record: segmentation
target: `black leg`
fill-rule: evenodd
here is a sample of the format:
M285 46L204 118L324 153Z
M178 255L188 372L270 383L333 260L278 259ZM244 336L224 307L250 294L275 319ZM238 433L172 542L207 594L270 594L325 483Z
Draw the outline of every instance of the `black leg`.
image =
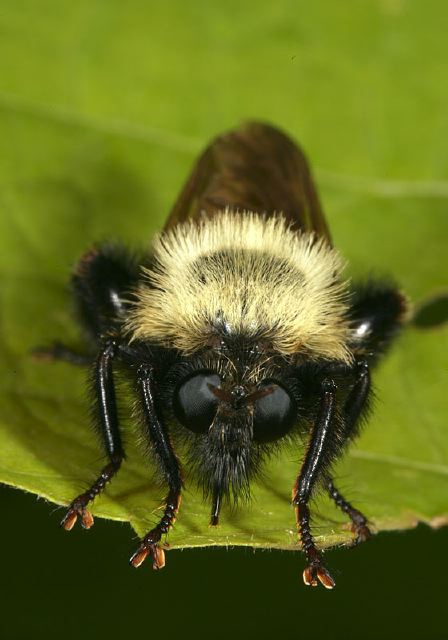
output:
M61 524L67 530L71 530L76 522L79 515L83 527L87 529L93 525L93 517L85 507L100 493L120 468L124 456L119 429L112 366L117 344L110 338L104 345L98 356L95 369L94 382L98 415L98 428L103 439L105 449L110 461L102 470L100 475L88 490L73 500Z
M331 479L328 484L328 491L330 496L341 510L347 514L352 522L352 531L356 534L355 543L356 544L367 541L370 538L371 534L368 524L367 518L358 510L351 505L335 487Z
M348 440L354 438L359 431L361 415L368 409L368 405L371 389L371 383L370 370L368 362L364 360L360 360L355 366L356 377L355 382L345 402L344 409L344 423L343 432L344 440Z
M159 545L162 535L167 534L176 519L181 497L182 482L180 466L164 426L157 416L155 406L153 386L153 369L148 365L142 365L139 370L137 380L140 392L143 410L144 424L149 438L153 445L155 454L159 462L169 487L168 494L164 502L164 511L162 517L158 523L143 539L139 547L130 560L131 565L138 568L149 554L152 559L152 565L154 569L162 569L165 563L165 557L163 549Z
M354 437L358 431L360 418L367 405L371 387L369 364L365 361L361 361L357 363L356 381L344 405L344 438L348 439ZM366 517L349 503L335 487L331 479L328 483L328 491L330 496L335 502L337 506L349 516L352 522L352 530L356 535L355 542L356 544L367 540L371 535Z
M77 366L84 366L92 363L92 357L86 354L82 354L77 352L71 348L59 342L54 342L53 344L47 347L38 347L32 350L32 355L36 360L47 361L64 361Z
M330 380L324 380L322 384L322 396L319 414L312 431L311 438L300 473L296 481L293 491L293 503L296 509L296 520L301 542L307 557L308 564L303 573L304 582L308 585L317 586L318 580L329 590L335 586L335 582L328 570L324 567L321 555L317 549L310 528L310 513L308 505L313 489L320 478L322 470L329 461L331 451L334 440L332 430L336 399L336 384Z

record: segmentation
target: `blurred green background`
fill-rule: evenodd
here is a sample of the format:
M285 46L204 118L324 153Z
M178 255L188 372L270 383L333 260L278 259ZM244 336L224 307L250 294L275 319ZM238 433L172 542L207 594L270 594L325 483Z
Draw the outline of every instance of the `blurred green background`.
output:
M374 264L380 270L395 272L417 303L446 286L445 249L447 237L448 156L447 5L441 0L352 0L212 2L142 1L0 0L0 239L9 238L0 252L2 300L23 311L2 318L1 356L16 389L38 375L16 365L16 354L71 330L68 340L77 338L69 317L69 298L63 286L74 260L92 241L111 236L142 245L149 240L151 230L161 225L198 151L215 134L251 117L274 122L300 140L311 159L336 243L359 272ZM270 638L278 634L295 636L444 638L448 531L426 529L380 536L362 548L328 552L328 565L335 569L338 586L334 592L305 589L301 583L302 558L293 553L212 550L173 552L165 572L131 571L126 562L133 545L129 526L98 520L93 531L65 533L58 529L59 511L51 517L52 506L6 487L1 493L3 509L0 637L8 640L38 633L46 637L194 636ZM408 253L396 250L404 238ZM7 288L8 276L15 277L15 287ZM370 219L380 220L371 235ZM47 334L42 336L43 313ZM38 307L32 294L39 291Z

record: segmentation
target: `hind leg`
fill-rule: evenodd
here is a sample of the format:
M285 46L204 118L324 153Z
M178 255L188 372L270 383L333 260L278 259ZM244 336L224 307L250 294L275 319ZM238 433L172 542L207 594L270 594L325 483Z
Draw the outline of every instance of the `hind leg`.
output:
M92 360L92 356L80 353L68 346L56 340L54 343L46 347L38 347L33 349L31 353L32 353L33 358L39 361L61 361L78 366L83 366L91 364Z
M352 532L356 535L355 544L367 541L372 536L368 525L368 521L364 514L357 509L349 502L343 496L335 487L332 480L330 480L327 487L330 496L341 510L348 515L352 523Z

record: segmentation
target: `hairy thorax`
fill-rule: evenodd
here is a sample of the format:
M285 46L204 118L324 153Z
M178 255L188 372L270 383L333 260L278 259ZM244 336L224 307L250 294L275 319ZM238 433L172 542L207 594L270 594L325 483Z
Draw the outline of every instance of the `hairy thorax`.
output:
M209 219L205 218L199 223L185 223L159 236L154 240L154 265L145 271L145 278L136 293L136 300L126 324L133 339L145 340L176 348L186 355L212 345L215 338L236 335L258 340L279 354L288 355L305 353L306 357L336 359L348 362L351 357L347 344L349 328L346 318L346 302L347 284L342 276L343 262L338 252L312 233L300 233L290 230L281 215L267 219L257 214L240 214L226 211Z

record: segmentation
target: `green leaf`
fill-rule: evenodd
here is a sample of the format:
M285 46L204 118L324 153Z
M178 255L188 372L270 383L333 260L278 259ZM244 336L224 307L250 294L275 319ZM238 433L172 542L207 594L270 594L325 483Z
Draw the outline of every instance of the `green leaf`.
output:
M212 135L249 118L267 120L284 128L303 144L313 163L336 244L349 260L352 275L391 274L417 305L446 289L448 126L448 91L443 64L448 48L442 18L448 12L441 0L423 4L386 1L358 3L297 2L197 3L77 2L43 0L38 4L29 1L4 5L0 17L0 133L3 147L0 162L1 315L0 354L0 480L65 505L94 478L102 464L101 452L90 429L83 372L63 364L35 363L29 350L57 339L73 344L81 340L71 312L67 283L72 265L91 243L111 236L140 247L148 244L154 231L160 228L197 153ZM377 530L409 527L421 520L435 525L447 522L448 446L445 424L447 326L426 329L409 328L376 374L377 407L363 435L336 469L340 488L369 516ZM178 521L169 539L172 547L224 544L297 548L290 494L303 452L287 451L269 464L263 482L255 486L251 506L226 512L217 531L208 528L208 510L192 483L187 486ZM128 458L119 475L93 507L96 516L128 521L140 535L151 527L165 490L154 482L152 468L142 456L131 420L125 423ZM324 498L319 498L315 523L318 541L323 547L350 539L343 516Z

